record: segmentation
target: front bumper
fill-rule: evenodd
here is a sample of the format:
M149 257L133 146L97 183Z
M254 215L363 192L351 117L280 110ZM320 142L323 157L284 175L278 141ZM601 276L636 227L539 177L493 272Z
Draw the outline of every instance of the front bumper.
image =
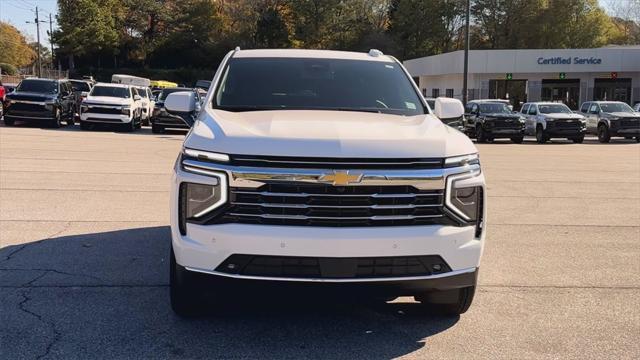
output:
M620 129L611 129L611 136L627 136L625 137L632 136L640 136L640 128L624 128Z
M299 282L342 283L417 282L473 272L478 266L482 254L486 227L477 238L475 226L427 225L416 226L328 227L265 225L234 223L207 225L186 223L186 236L180 233L178 222L178 192L173 190L171 198L172 213L171 218L172 243L177 263L189 270L229 278L244 280L261 280ZM286 257L349 258L440 256L450 270L446 273L424 276L416 276L353 278L299 277L248 276L241 274L221 272L219 267L230 257L237 254L243 254ZM178 170L179 174L173 176L174 189L183 181L207 183L211 178Z
M484 129L490 137L495 138L508 138L522 136L525 136L524 129L507 129L493 128Z
M96 123L116 123L114 124L123 123L130 123L132 120L132 116L128 115L106 114L93 113L87 112L89 113L81 113L80 117L81 121Z

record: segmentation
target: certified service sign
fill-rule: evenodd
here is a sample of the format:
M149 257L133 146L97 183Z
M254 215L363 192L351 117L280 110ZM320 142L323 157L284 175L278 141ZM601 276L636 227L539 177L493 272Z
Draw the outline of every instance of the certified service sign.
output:
M560 65L581 64L594 65L598 65L602 64L602 59L593 57L586 58L576 57L553 57L549 58L539 57L536 62L540 65Z

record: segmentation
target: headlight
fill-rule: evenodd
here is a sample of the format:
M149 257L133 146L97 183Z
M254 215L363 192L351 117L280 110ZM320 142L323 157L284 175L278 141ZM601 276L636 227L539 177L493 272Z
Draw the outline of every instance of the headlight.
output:
M522 124L526 123L525 122L525 119L523 118L519 118L519 122Z
M479 155L476 153L470 154L452 157L446 158L444 162L444 167L455 167L471 165L475 164L479 164Z
M620 120L620 118L618 117L610 117L609 120L614 121Z
M122 107L121 112L122 114L126 115L130 115L130 107L126 106L128 107Z
M223 205L227 200L227 189L226 176L222 174L206 171L211 178L206 183L200 183L184 182L180 184L179 191L179 229L182 235L186 235L186 222L190 219L198 219L213 211Z
M447 178L446 201L446 206L463 220L471 222L481 220L482 214L483 189L481 183L477 180L481 170L478 170L473 172L464 174L452 175Z
M226 154L211 152L193 149L188 148L184 148L182 153L188 157L195 158L199 160L203 160L217 162L227 162L230 160L228 155Z

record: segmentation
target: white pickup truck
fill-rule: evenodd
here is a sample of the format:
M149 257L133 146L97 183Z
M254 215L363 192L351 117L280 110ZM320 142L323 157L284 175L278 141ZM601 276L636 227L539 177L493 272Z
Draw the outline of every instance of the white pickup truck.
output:
M174 168L171 201L171 233L170 290L172 307L178 315L196 315L202 308L206 292L207 308L223 308L224 301L254 286L309 286L387 300L399 296L413 296L422 305L447 314L463 314L472 303L485 236L486 192L477 149L465 135L438 119L459 118L465 112L459 100L439 98L431 110L399 61L376 50L365 53L312 50L234 50L224 58L212 82L210 90ZM168 95L164 105L170 113L188 113L196 111L194 93L179 92Z
M142 119L142 98L134 92L133 87L129 85L106 83L97 83L91 90L80 106L80 121L81 129L86 130L98 124L109 125L115 125L123 128L127 131L133 131L141 127Z

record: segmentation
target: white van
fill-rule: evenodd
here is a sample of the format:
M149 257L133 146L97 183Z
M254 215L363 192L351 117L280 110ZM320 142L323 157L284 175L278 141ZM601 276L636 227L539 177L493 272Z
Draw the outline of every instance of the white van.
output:
M119 84L130 85L140 87L149 87L151 82L150 79L139 77L128 75L117 74L113 74L111 82Z

